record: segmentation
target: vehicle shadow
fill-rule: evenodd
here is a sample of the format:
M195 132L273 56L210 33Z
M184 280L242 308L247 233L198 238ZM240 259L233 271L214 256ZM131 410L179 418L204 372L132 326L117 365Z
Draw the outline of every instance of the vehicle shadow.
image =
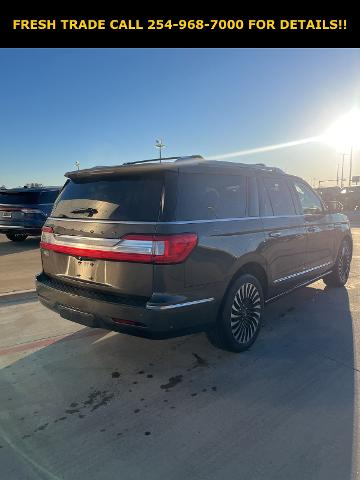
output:
M5 236L1 235L0 242L0 256L12 254L20 252L24 252L34 250L39 248L40 237L28 237L25 241L21 242L15 242L8 240Z
M301 289L267 308L262 332L252 349L240 355L215 350L202 334L165 341L151 341L98 330L84 329L15 361L2 370L0 387L1 463L4 477L8 480L18 478L111 479L120 477L125 479L194 478L219 479L348 479L352 478L353 446L358 421L354 411L356 398L354 380L356 365L354 357L352 320L347 289L326 289L319 282L313 286Z

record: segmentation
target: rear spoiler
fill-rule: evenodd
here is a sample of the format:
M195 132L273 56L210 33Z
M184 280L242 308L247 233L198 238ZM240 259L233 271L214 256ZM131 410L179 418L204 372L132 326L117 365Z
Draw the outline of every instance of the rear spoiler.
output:
M5 195L18 195L38 193L55 191L59 191L63 188L60 186L56 186L58 187L50 187L39 189L23 188L15 189L17 188L11 189L0 189L0 194Z
M193 156L181 157L169 157L167 158L146 160L119 165L111 166L97 166L92 168L72 171L64 173L66 178L75 179L120 175L124 175L136 173L148 173L154 171L177 170L179 166L179 163L200 162L204 160L202 156L198 155L191 155Z

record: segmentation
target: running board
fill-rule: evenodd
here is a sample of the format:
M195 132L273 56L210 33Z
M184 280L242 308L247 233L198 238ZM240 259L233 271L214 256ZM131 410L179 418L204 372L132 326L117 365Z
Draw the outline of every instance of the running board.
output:
M290 293L291 293L299 288L303 287L315 282L315 281L319 280L333 272L331 270L327 272L311 279L307 281L293 287L288 290L285 291L270 298L265 301L265 304L267 304L278 299L279 298Z

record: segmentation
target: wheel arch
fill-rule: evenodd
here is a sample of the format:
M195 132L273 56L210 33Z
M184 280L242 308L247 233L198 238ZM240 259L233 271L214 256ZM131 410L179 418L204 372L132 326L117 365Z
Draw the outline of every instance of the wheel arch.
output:
M264 298L266 298L268 290L269 283L267 274L264 267L260 263L252 261L253 262L248 262L241 266L232 279L233 280L229 283L233 283L240 275L244 274L248 274L252 275L259 280L263 290Z
M222 305L226 298L229 290L238 277L244 274L248 274L252 275L257 278L260 283L262 287L264 299L265 300L267 296L269 285L269 280L264 265L260 261L254 260L250 260L237 267L230 280L224 293L223 298L221 304Z
M218 310L217 314L218 322L222 311L224 303L226 300L229 291L233 285L236 280L242 275L246 274L253 275L260 283L262 287L263 291L263 296L264 304L267 295L269 284L268 276L267 275L264 264L261 263L261 261L254 260L250 260L240 265L233 274L229 282L225 291Z
M350 242L352 249L353 247L353 240L352 236L349 232L344 236L344 240L348 240Z
M348 241L350 243L351 249L351 256L353 252L353 243L352 234L351 236L350 232L346 232L346 233L343 237L339 245L337 255L338 256L341 246L344 241Z

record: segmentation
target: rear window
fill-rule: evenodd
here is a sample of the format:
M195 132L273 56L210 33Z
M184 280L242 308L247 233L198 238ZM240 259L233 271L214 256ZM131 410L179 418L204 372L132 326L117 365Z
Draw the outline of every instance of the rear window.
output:
M60 194L52 212L52 216L57 217L87 219L92 218L98 220L102 219L118 221L158 221L163 179L161 175L145 175L138 175L95 179L70 180Z
M22 204L20 205L29 204L34 204L38 203L39 196L39 192L19 193L2 193L4 192L0 193L0 204L6 204L15 205Z
M55 191L44 191L40 193L40 196L39 203L43 204L50 203L48 204L54 203L59 193L59 191L57 190Z
M204 220L245 217L246 213L246 200L247 196L246 191L247 177L240 175L232 175L198 174L193 173L189 174L181 174L178 192L178 205L176 217L179 220Z

